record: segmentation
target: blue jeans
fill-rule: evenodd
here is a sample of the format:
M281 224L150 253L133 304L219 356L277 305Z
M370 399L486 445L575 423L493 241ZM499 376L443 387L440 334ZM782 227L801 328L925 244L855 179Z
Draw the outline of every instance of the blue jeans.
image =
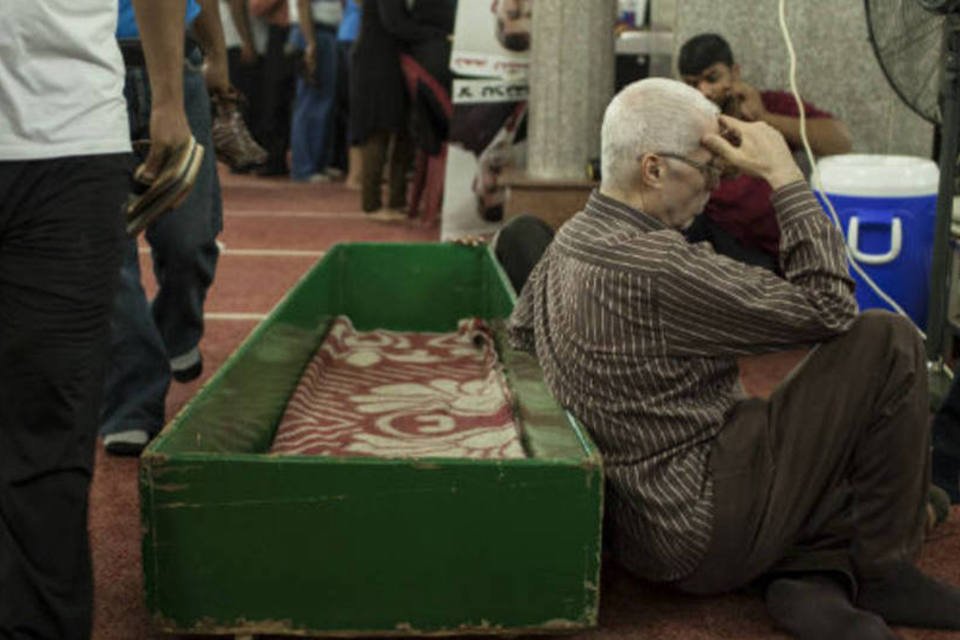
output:
M202 57L196 50L188 55L184 71L184 95L186 115L193 135L206 150L194 188L181 206L161 216L145 233L151 249L154 275L158 286L156 297L149 304L142 286L136 241L126 239L118 292L111 321L112 341L100 433L105 434L140 428L154 436L163 425L165 396L171 380L171 360L199 357L198 345L203 332L203 306L207 291L213 280L218 256L216 237L222 228L222 204L211 134L211 114L209 98L201 71ZM131 137L135 140L147 137L149 130L150 102L149 84L145 69L131 66L127 70L125 88Z
M319 26L315 29L316 49L316 70L311 82L307 82L302 73L297 75L295 99L291 124L291 151L292 159L291 178L295 180L305 180L315 173L323 171L330 163L333 144L333 128L337 89L338 50L335 30ZM290 45L293 50L302 52L306 45L299 25L294 25L290 32Z

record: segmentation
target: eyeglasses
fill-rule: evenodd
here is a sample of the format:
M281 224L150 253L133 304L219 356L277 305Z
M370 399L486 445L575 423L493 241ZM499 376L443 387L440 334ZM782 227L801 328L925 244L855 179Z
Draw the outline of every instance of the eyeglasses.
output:
M723 168L693 160L682 155L670 152L656 152L656 155L667 158L678 160L699 171L707 185L711 188L717 184L723 172Z

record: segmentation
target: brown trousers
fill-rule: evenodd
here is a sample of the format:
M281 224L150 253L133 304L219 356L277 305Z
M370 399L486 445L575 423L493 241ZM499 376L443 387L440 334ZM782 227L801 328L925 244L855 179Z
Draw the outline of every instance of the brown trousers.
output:
M734 589L761 577L795 572L832 571L847 575L855 591L858 579L880 575L894 563L913 559L921 546L930 473L929 423L925 356L919 335L909 322L890 313L871 311L861 315L847 333L818 346L789 378L767 400L749 399L738 405L714 445L709 463L714 484L715 510L712 538L703 561L693 574L675 583L680 589L695 593L715 593Z
M388 167L388 207L395 209L402 209L406 208L407 172L411 165L414 153L412 142L404 129L394 135L388 132L378 132L370 135L362 146L362 180L361 189L362 211L369 213L379 210L382 206L382 183L384 167Z

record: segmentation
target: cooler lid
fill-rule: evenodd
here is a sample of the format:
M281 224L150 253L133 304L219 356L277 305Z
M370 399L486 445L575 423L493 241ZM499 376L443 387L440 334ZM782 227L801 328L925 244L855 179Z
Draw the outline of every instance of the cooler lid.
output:
M842 154L822 158L816 163L819 169L823 190L829 195L888 197L895 196L921 196L934 195L938 192L939 170L937 164L931 160L919 157L896 155L868 154Z

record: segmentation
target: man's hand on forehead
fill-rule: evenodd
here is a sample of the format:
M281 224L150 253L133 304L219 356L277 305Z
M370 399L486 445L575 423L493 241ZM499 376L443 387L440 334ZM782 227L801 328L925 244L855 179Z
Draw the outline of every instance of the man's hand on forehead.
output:
M722 138L729 142L733 147L739 147L741 143L741 137L739 131L729 126L725 121L723 117L718 116L719 134Z
M701 144L725 161L746 173L764 178L775 189L803 178L782 135L777 130L763 122L747 122L722 114L718 119L720 128L719 133L709 133L702 138Z

